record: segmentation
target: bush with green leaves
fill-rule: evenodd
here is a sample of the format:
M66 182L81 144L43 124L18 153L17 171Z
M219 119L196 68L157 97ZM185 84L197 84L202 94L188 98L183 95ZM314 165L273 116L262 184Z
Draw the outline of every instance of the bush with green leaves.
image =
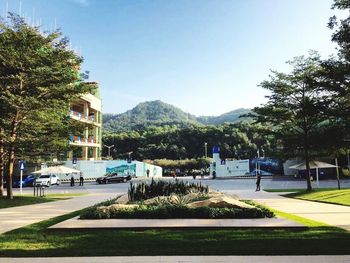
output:
M145 205L141 205L137 207L129 208L116 208L112 206L108 207L92 207L83 211L80 217L82 219L124 219L128 218L147 219L158 219L181 218L215 219L230 219L234 218L238 219L247 218L269 218L274 217L274 213L263 207L257 207L248 209L230 208L213 208L205 206L205 207L190 208L183 205L167 205L151 205L149 206Z
M160 180L156 182L152 177L152 181L149 183L144 182L138 183L130 182L130 186L128 192L129 201L135 202L136 201L140 201L148 199L159 196L169 196L175 194L180 196L186 195L190 193L198 193L207 194L209 191L209 187L200 183L194 183L184 182L183 180L167 181Z

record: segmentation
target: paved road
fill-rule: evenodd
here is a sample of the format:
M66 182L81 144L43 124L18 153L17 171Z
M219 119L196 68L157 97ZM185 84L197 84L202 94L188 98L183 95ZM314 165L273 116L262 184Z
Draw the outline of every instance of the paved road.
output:
M81 192L96 193L126 193L130 183L102 184L100 185L95 182L86 182L84 187L78 186L70 187L70 184L62 184L59 186L52 186L46 189L46 193L77 193ZM255 178L243 179L229 179L225 180L199 179L194 180L188 177L186 178L178 178L181 180L185 180L191 182L200 182L208 185L213 189L222 191L243 190L255 190ZM261 182L261 189L286 189L291 188L302 189L306 189L306 180L287 180L282 178L276 179L267 179L263 178ZM337 180L321 180L317 186L316 181L312 183L314 188L326 188L337 187ZM341 180L341 188L350 188L350 179L345 180ZM23 194L32 194L34 188L23 188ZM134 179L131 181L136 182L141 181L146 179ZM15 194L19 194L19 189L14 189ZM164 178L164 180L175 180L171 178Z

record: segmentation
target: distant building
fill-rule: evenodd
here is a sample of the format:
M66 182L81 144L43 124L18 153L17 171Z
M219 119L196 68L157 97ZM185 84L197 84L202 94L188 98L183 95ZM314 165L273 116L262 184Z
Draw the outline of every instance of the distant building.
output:
M130 175L133 177L162 177L162 167L138 161L134 161L128 162L128 160L102 160L98 161L78 161L76 165L72 164L72 161L66 161L64 165L68 167L75 168L84 173L84 179L89 180L95 180L100 177L108 173L118 173L118 175ZM70 178L63 174L59 176L62 181L69 181ZM78 179L80 175L75 175L75 178Z
M84 94L70 106L70 118L74 121L80 122L83 126L83 131L78 133L73 133L70 135L69 142L70 149L69 153L67 157L71 160L75 157L79 160L101 160L102 142L102 108L101 101L98 87L94 94ZM97 85L97 82L89 82L90 84Z
M238 176L249 175L250 170L249 165L249 159L243 160L229 160L221 159L220 156L220 151L219 147L215 146L213 148L213 160L210 166L210 175L214 175L218 177L234 176Z

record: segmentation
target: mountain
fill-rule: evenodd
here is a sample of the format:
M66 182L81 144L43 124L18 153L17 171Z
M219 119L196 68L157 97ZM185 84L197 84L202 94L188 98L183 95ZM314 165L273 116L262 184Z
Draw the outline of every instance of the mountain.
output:
M177 125L182 127L186 127L190 125L218 125L226 122L230 122L232 123L240 121L238 116L252 112L248 109L239 109L217 116L203 116L197 117L189 113L187 113L176 107L158 100L154 101L142 102L132 109L120 114L103 114L103 129L110 132L119 132L133 130L141 130L151 125L156 126L173 125Z
M218 125L222 124L226 122L233 123L238 122L242 120L242 118L239 118L240 116L251 113L251 111L250 109L240 108L223 114L218 116L201 116L197 118L197 122L198 121L203 124L208 125Z
M180 109L172 105L163 102L159 100L155 100L157 101L152 101L140 103L136 107L121 114L103 114L103 128L108 131L112 131L117 132L129 130L136 130L143 129L147 126L152 125L159 126L169 124L181 125L184 124L186 125L191 124L201 124L196 120L196 116L184 112Z

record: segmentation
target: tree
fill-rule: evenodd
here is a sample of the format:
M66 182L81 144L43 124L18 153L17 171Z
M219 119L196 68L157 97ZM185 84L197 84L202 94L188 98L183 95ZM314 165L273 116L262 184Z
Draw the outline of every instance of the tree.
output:
M69 43L68 38L62 38L62 34L56 31L51 33L41 33L38 27L33 27L25 23L22 17L10 13L8 22L4 21L0 23L0 102L3 115L1 139L7 154L7 197L13 199L12 185L13 170L18 143L28 139L29 134L34 135L38 130L45 131L45 125L33 125L33 121L49 121L58 108L67 114L69 109L67 106L69 102L75 99L81 94L91 91L93 87L84 83L79 71L83 59L67 48ZM23 131L23 126L32 124L30 131Z
M288 74L273 71L270 80L262 82L260 86L269 91L268 102L261 107L257 107L253 110L258 114L257 121L271 125L275 128L271 131L284 147L283 151L290 156L300 156L305 160L307 171L307 189L312 191L309 161L312 156L317 154L316 150L319 148L316 142L316 136L319 140L319 129L327 130L332 125L329 121L329 114L333 105L332 94L324 88L324 84L323 69L319 55L315 52L311 52L309 57L297 57L288 63L292 66L292 72Z
M332 92L335 106L332 113L334 119L337 119L339 128L336 130L343 132L341 137L339 133L337 136L341 141L343 146L345 141L349 141L350 139L349 133L347 132L350 128L350 50L350 15L343 20L339 20L334 16L330 18L328 25L330 29L334 30L332 37L332 41L338 44L338 55L335 59L334 57L324 61L323 65L326 70L324 73L327 83L327 89ZM335 0L333 7L342 10L346 10L350 11L350 0Z

